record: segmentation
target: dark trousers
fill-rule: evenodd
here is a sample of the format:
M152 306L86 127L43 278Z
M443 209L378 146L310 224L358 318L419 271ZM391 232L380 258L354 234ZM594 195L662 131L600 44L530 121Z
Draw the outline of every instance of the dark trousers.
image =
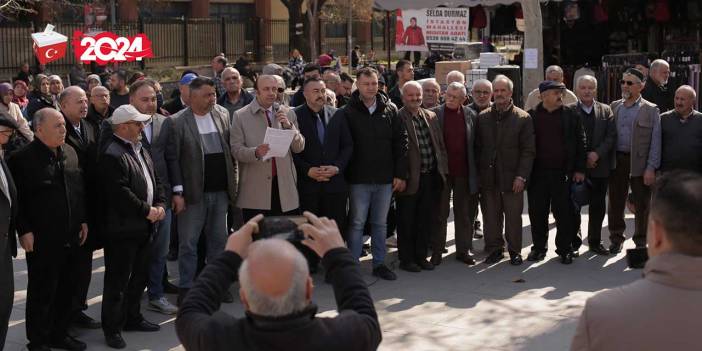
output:
M75 266L78 258L77 249L72 247L54 248L39 247L38 251L26 253L28 273L26 314L26 331L29 342L28 349L49 344L51 340L62 340L67 334L67 330L71 315L71 302L77 275L71 270Z
M272 181L271 198L271 209L267 210L257 209L248 209L244 208L242 209L243 223L247 222L258 214L262 214L266 217L271 216L283 216L298 215L300 212L298 208L290 211L284 212L281 207L277 177L273 177ZM310 268L316 267L319 261L319 258L316 253L307 247L300 243L295 243L293 244L306 258Z
M415 51L413 52L414 60L414 66L419 66L420 64L421 52L417 51ZM404 55L404 59L406 60L410 60L410 57L412 52L410 51L406 51Z
M441 192L442 182L438 173L421 174L419 180L419 186L416 193L411 195L400 195L396 196L397 209L398 251L400 261L407 264L412 263L417 263L425 260L430 236L432 231L436 214L437 205L439 202Z
M104 246L105 273L101 316L102 320L102 327L105 334L119 333L126 323L137 323L144 319L140 311L140 301L147 283L151 236L146 237L114 240L106 240Z
M72 311L73 315L87 309L87 297L92 275L93 246L83 245L76 249L76 266L73 268L76 275L76 286L73 294Z
M588 242L590 247L601 244L601 235L602 225L606 212L606 197L608 186L608 178L604 178L590 177L589 179L592 185L590 192L590 199L588 213L589 217L588 224ZM580 247L582 240L578 235L581 224L581 220L580 209L575 209L574 228L576 235L572 246L575 251Z
M453 199L454 226L456 249L456 254L465 254L472 249L472 238L474 231L473 223L475 219L474 215L474 207L477 206L477 194L470 194L467 177L462 177L448 176L446 183L441 190L440 195L438 214L438 218L431 242L432 249L434 254L440 254L445 247L447 231L447 222L451 205L450 200Z
M608 221L611 243L621 243L626 240L624 233L626 226L624 218L624 212L629 192L629 187L631 187L632 197L632 201L635 207L635 228L633 240L637 247L646 247L646 237L648 216L651 194L651 188L643 184L643 177L630 177L630 158L628 154L617 152L617 167L610 176L609 181L609 204Z
M490 253L498 250L503 252L506 238L508 251L512 255L516 255L521 253L522 245L522 215L524 203L524 196L523 192L517 193L511 192L503 192L497 189L482 189L480 196L484 227L485 252ZM503 239L503 228L505 235L505 239Z
M348 192L328 193L320 192L322 193L311 193L307 194L301 193L299 194L300 204L300 211L308 211L313 213L318 216L324 216L329 218L335 220L340 230L345 241L346 241L347 223L347 212Z
M12 260L9 245L7 245L9 242L7 236L0 236L0 345L1 345L5 345L6 337L8 329L8 324L10 319L13 306L14 292L14 281ZM0 350L3 348L0 346Z
M565 172L561 170L534 169L528 188L528 195L529 215L533 242L532 251L540 251L544 253L547 249L549 225L549 213L553 212L556 222L557 231L556 238L556 252L560 255L564 255L570 252L575 232L572 224L574 215L570 197L570 183Z
M323 193L299 194L300 202L300 212L305 211L311 212L318 216L324 216L329 218L335 220L342 234L343 240L347 240L345 235L347 226L346 217L347 219L347 211L348 193L343 192L339 193ZM298 247L307 259L310 267L316 267L320 258L310 249L303 245L298 245Z

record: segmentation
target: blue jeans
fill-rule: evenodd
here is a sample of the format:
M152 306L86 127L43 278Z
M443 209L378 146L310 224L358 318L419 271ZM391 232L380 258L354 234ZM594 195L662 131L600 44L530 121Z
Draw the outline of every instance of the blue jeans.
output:
M165 210L165 218L158 223L158 229L155 234L152 242L151 255L151 259L148 270L148 275L147 288L149 300L153 300L158 299L164 296L163 287L163 279L165 272L165 266L170 240L170 235L172 215L172 210L169 208Z
M213 260L217 255L223 251L228 234L227 225L227 214L229 199L226 191L219 192L204 192L202 201L197 204L186 204L186 209L177 216L178 225L179 253L178 259L180 279L179 288L191 288L196 275L197 265L197 245L201 232L206 236L207 261Z
M350 225L348 235L348 245L355 259L359 259L361 253L363 232L366 221L369 220L371 225L371 247L373 268L383 264L386 253L386 245L387 217L392 198L392 184L351 184L349 198L350 206L350 212L349 219ZM370 207L370 218L367 219L369 212Z

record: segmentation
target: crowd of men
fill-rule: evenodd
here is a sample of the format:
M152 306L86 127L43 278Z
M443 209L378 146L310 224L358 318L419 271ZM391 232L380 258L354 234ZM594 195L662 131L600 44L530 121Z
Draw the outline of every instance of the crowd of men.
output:
M288 102L282 78L265 74L258 77L253 94L243 88L241 73L217 56L212 63L214 79L186 71L178 83L177 95L165 103L159 82L141 75L131 80L123 70L112 73L107 88L98 81L87 91L77 85L64 88L59 76L35 76L36 91L23 108L14 108L11 96L16 87L0 85L1 108L0 145L19 137L21 146L5 154L0 173L7 232L15 230L26 255L28 270L26 325L29 350L67 349L84 350L87 346L67 333L68 324L102 329L109 347L126 348L121 331L158 331L159 326L144 319L139 301L146 287L150 309L170 315L179 310L164 294L177 291L179 305L193 286L204 263L214 262L224 250L229 233L257 216L293 215L308 211L335 220L354 261L364 255L364 235L371 236L372 274L387 281L398 278L385 262L389 217L397 228L399 268L411 272L436 269L444 257L448 216L453 204L456 245L455 259L468 265L476 264L473 247L479 208L483 217L486 264L497 264L508 254L511 265L522 265L522 215L526 190L533 243L526 260L539 261L546 258L550 212L556 219L556 252L564 265L572 263L581 245L580 206L590 205L587 238L590 250L601 255L620 253L625 237L624 207L635 213L634 243L645 248L652 185L660 174L680 169L702 172L702 115L695 110L696 90L682 85L665 99L668 64L661 60L652 63L649 80L639 69L628 69L621 77L622 98L608 106L596 100L597 80L588 74L577 79L571 94L563 83L563 71L555 65L546 70L547 77L529 97L537 102L528 112L512 104L513 82L501 74L492 81L480 79L467 88L462 72L449 72L445 93L435 79L415 82L411 61L397 62L397 83L389 92L382 76L373 68L358 69L356 79L311 64L303 67L303 85ZM84 313L91 276L93 251L103 248L106 256L101 321L95 321ZM287 130L295 135L284 157L266 157L272 148L263 142L268 128ZM168 282L165 261L171 241L177 241L179 284L175 291ZM310 272L316 272L320 257L306 245L295 246L304 256ZM605 213L609 221L610 247L604 247L601 233ZM3 295L0 314L9 317L13 299ZM7 272L10 251L17 247L11 234L2 271ZM223 289L219 298L224 302L234 301L230 291ZM582 190L590 193L585 202L576 200ZM651 90L655 104L641 94ZM658 106L674 106L660 115ZM567 104L572 93L576 100Z

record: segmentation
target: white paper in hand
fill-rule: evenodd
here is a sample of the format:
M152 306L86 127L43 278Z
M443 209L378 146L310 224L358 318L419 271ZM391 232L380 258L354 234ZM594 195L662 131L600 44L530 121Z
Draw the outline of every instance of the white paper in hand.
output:
M268 127L265 134L263 143L269 145L269 150L263 158L264 161L274 157L284 157L287 153L289 149L296 132L295 130L290 130L276 129Z

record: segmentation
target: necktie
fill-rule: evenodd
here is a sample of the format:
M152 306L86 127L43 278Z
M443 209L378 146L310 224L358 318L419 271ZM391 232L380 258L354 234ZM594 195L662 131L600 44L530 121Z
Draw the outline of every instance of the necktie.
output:
M318 137L320 141L321 144L324 144L325 130L325 126L323 121L322 112L315 114L317 115L317 119L316 124Z
M277 176L277 173L276 162L275 158L271 158L272 164L272 175L273 177ZM268 123L268 127L272 127L271 120L270 115L271 117L271 111L267 110L265 110L267 125Z

